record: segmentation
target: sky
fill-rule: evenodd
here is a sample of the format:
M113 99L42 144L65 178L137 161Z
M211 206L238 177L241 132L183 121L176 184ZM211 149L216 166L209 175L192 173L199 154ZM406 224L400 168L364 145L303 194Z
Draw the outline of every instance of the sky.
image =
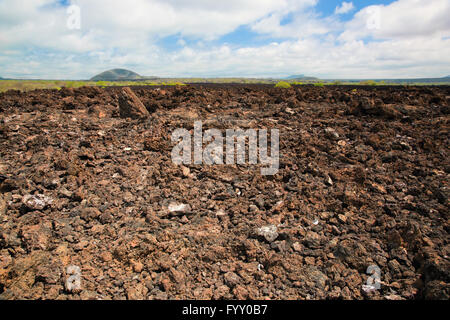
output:
M0 78L53 79L87 79L105 70L124 67L145 76L178 77L281 77L300 74L328 79L359 79L442 77L450 74L450 0L264 0L63 0L0 0Z

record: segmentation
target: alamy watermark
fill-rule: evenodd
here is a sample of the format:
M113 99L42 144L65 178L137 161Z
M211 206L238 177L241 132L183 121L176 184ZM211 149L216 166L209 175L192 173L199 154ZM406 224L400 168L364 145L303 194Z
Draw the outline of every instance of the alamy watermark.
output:
M191 134L187 129L181 128L175 130L172 134L172 142L177 143L171 152L172 160L175 164L204 164L208 165L221 164L233 165L234 164L245 165L247 160L246 147L246 141L248 141L248 164L257 165L259 158L259 163L268 166L261 168L261 175L275 175L279 169L279 129L270 129L270 156L268 148L268 130L264 129L227 129L225 132L225 139L221 130L215 129L209 129L203 132L202 127L202 121L196 121L194 124L194 131L193 140ZM226 148L224 153L224 143ZM192 143L193 145L193 154L192 151Z
M81 290L81 271L80 267L73 265L71 265L67 267L67 271L66 272L68 276L66 280L66 289L70 292Z
M378 290L382 289L381 288L381 269L376 265L370 265L367 269L366 273L370 275L367 280L365 285L361 286L365 292L370 292Z
M68 16L68 18L66 24L68 29L71 30L80 30L81 28L81 10L79 6L77 5L71 5L67 8L66 12Z
M367 12L368 16L366 21L366 25L367 29L372 30L380 30L381 28L381 11L380 7L376 6L372 6L372 7L367 8Z

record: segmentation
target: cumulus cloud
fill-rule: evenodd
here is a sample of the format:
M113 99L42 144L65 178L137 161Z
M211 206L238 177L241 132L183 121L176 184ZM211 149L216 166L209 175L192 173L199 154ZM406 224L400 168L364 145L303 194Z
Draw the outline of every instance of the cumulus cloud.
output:
M81 8L81 26L80 30L67 28L67 7L55 0L1 0L0 5L0 76L82 79L109 68L126 67L145 75L176 76L276 76L300 73L323 77L358 78L436 76L450 73L450 25L448 15L450 4L448 0L397 0L388 5L368 6L356 12L351 20L341 21L339 15L354 10L353 2L344 2L337 7L334 15L324 16L315 8L319 0L232 0L228 1L184 0L131 0L127 1L95 0L82 0L72 1ZM250 45L244 41L228 45L219 39L243 26L247 27L253 38L262 40L258 45ZM179 49L166 51L159 41L170 36Z
M340 39L345 40L361 39L369 36L378 39L413 39L419 37L446 37L450 36L450 21L449 17L450 9L450 1L446 0L398 0L387 6L379 5L369 6L356 13L353 19L346 24Z
M353 10L355 8L352 2L346 2L344 1L340 6L336 7L335 12L335 14L344 14L348 13Z

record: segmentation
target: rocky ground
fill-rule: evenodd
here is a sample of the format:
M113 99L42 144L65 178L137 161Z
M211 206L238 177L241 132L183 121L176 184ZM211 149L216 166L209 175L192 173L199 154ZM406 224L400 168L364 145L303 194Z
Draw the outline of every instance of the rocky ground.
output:
M33 91L26 93L11 91L0 94L0 299L450 299L449 238L449 133L450 87L322 87L304 86L288 89L276 89L269 86L198 85L184 87L132 88L145 107L129 119L130 110L119 110L119 100L137 102L120 88L89 88ZM171 160L171 132L180 127L191 129L195 120L203 120L204 129L261 128L280 130L280 171L274 176L261 176L258 165L199 165L177 166ZM368 266L380 267L381 290L370 290L367 271ZM74 286L70 280L78 266L82 287Z

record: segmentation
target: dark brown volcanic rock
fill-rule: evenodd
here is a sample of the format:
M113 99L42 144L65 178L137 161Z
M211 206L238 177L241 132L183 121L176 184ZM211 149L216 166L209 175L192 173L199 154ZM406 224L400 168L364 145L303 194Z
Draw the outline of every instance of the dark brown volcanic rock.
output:
M133 91L152 115L147 121L119 117L119 95L126 99L128 114L145 115L141 103L135 104L128 88L83 88L60 90L8 91L0 96L0 170L0 299L317 299L450 299L449 144L449 105L450 87L405 87L295 86L286 90L267 85L192 85L181 87L133 87ZM257 165L175 165L171 159L171 133L178 128L192 129L196 120L203 120L204 129L277 128L280 133L280 170L275 176L262 176ZM379 266L382 284L380 290L369 291L367 268ZM69 266L80 267L81 290L68 290Z
M149 117L150 114L144 105L141 101L136 95L129 87L124 87L119 97L119 102L120 114L122 118L144 119Z

